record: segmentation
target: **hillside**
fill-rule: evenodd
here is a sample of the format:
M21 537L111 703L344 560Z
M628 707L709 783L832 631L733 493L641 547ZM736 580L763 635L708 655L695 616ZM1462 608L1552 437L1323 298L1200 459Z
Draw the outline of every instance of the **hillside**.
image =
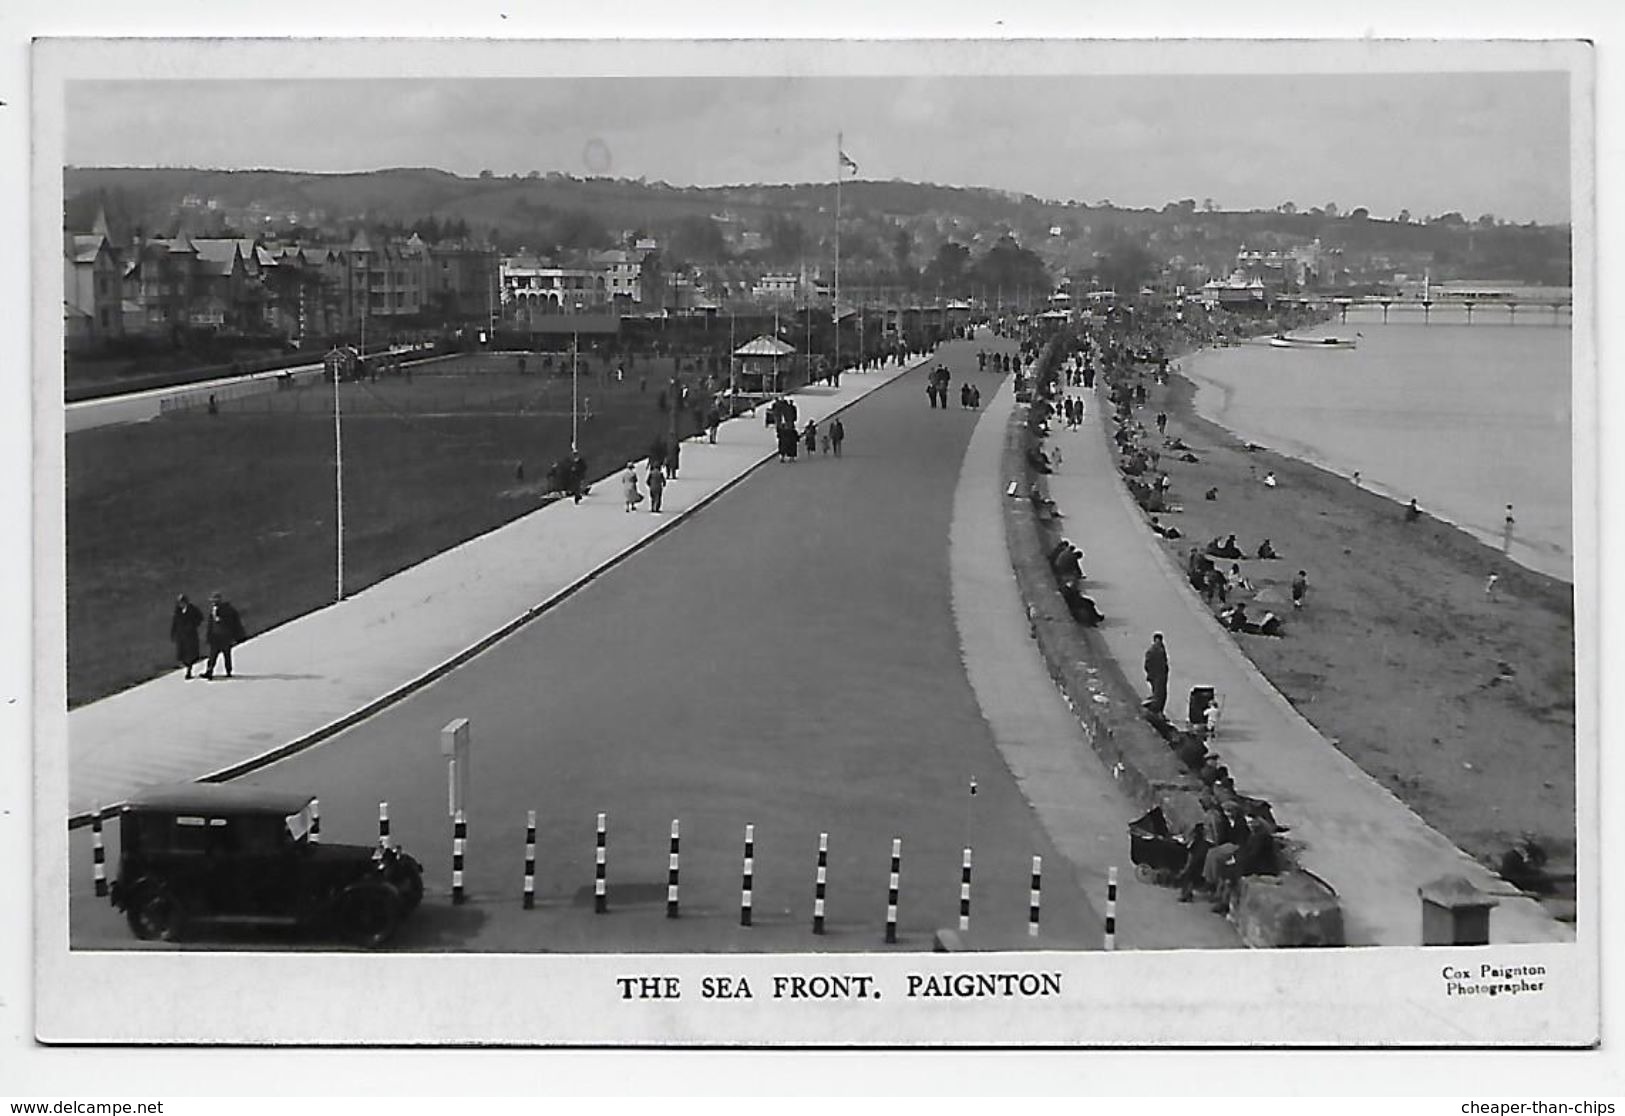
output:
M424 218L464 222L477 236L490 236L503 248L606 247L633 228L659 237L685 262L720 263L733 258L783 266L827 256L832 245L833 183L684 187L634 180L547 175L463 177L429 167L347 174L159 168L67 168L63 174L69 228L87 229L99 203L126 225L153 233L230 231L247 235L300 229L342 234L362 224L408 226ZM1351 276L1430 268L1434 278L1502 278L1557 285L1570 283L1570 230L1565 226L1511 225L1485 214L1472 221L1455 212L1425 219L1381 220L1358 208L1345 212L1330 203L1300 212L1291 202L1270 211L1229 212L1187 199L1144 210L1041 199L1001 190L894 181L847 182L842 191L842 256L852 267L914 275L949 241L983 250L1007 234L1038 253L1055 272L1089 271L1097 256L1133 242L1154 258L1223 273L1239 245L1268 250L1314 240L1342 253Z

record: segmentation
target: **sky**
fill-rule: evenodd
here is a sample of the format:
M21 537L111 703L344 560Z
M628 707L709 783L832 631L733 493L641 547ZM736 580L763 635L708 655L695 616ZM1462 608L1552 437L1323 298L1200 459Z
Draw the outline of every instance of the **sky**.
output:
M301 79L70 81L66 93L65 156L68 164L352 171L398 166L431 166L467 175L562 171L699 185L830 180L838 132L861 177L1013 189L1042 197L1143 207L1188 197L1227 209L1273 208L1278 204L1364 206L1375 216L1491 213L1517 222L1570 220L1569 76L1533 71L1504 73L1016 76Z

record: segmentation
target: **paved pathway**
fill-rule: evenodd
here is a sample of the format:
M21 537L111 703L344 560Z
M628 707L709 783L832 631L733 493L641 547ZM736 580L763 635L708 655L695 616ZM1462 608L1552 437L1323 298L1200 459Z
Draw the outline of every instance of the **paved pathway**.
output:
M231 771L360 719L531 618L775 456L772 433L757 414L726 422L714 447L701 436L684 443L680 481L666 491L667 515L624 514L617 478L601 480L581 506L561 500L412 567L338 603L255 637L238 649L235 678L185 681L179 670L68 713L68 803L73 818L122 801L142 787ZM797 395L802 421L818 420L856 401L908 370L891 365L881 372L844 374L839 389L819 385Z
M1493 942L1572 941L1574 932L1460 850L1331 744L1268 683L1206 609L1158 544L1115 470L1108 434L1109 417L1099 397L1089 396L1089 420L1079 433L1057 429L1051 441L1063 448L1063 464L1050 479L1050 494L1065 515L1065 532L1086 552L1085 568L1092 592L1108 619L1101 633L1128 678L1142 680L1141 660L1154 630L1164 631L1171 664L1169 713L1180 717L1191 685L1213 684L1225 703L1217 746L1243 792L1269 799L1301 848L1300 862L1335 887L1343 902L1347 939L1354 945L1418 945L1421 940L1420 884L1456 873L1500 899L1490 921Z
M1013 384L1008 379L988 404L969 445L956 496L950 548L955 611L966 672L1004 760L1095 909L1104 910L1108 867L1119 867L1118 945L1132 949L1235 948L1240 944L1230 924L1200 903L1179 904L1176 890L1139 882L1128 856L1127 824L1142 812L1119 788L1087 741L1074 714L1056 687L1032 635L1013 570L1003 518L1004 489L998 482L1006 432L1015 408ZM966 944L979 948L985 940L972 933Z

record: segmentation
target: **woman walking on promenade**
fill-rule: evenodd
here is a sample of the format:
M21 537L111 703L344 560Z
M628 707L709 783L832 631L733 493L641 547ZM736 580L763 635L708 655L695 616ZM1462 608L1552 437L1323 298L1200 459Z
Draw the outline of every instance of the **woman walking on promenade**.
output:
M803 443L809 458L817 451L817 432L815 423L810 419L803 432Z
M829 435L834 455L840 458L845 435L844 426L839 418L833 420L829 431Z
M171 622L170 637L175 649L176 661L185 668L185 679L191 679L193 667L200 656L199 629L203 620L203 614L184 594L180 594L177 599Z
M633 464L629 462L621 478L625 512L629 513L634 510L635 505L642 501L642 494L638 486L637 476Z

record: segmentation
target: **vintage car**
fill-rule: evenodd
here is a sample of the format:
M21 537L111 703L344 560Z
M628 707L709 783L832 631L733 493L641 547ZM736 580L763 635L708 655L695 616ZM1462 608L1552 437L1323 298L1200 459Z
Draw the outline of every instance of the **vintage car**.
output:
M193 927L231 925L282 925L338 935L357 945L373 949L391 939L402 919L417 907L423 895L422 866L400 849L323 843L311 840L313 796L231 784L186 784L146 791L131 800L119 811L119 871L109 896L139 938L175 941Z

